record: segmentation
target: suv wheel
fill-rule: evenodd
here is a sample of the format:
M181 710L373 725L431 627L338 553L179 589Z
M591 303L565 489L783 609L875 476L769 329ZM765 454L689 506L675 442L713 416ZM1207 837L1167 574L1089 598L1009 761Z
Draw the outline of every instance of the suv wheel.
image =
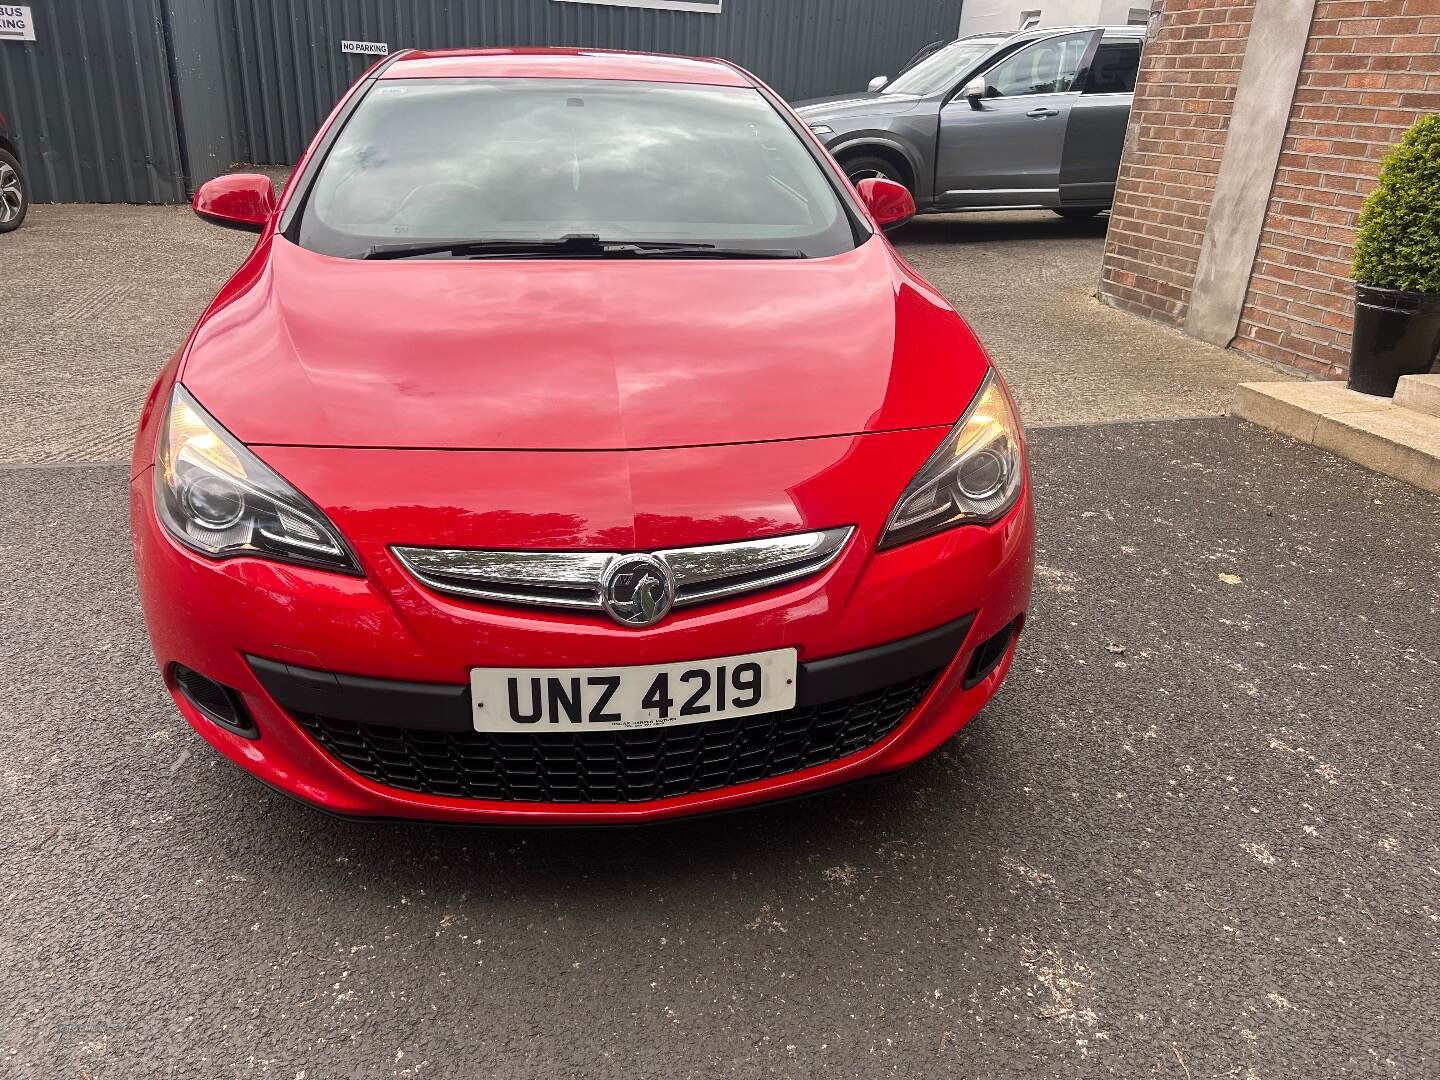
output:
M857 185L863 179L877 178L890 180L908 187L894 165L884 158L869 155L847 159L843 164L844 171L851 183Z
M0 233L8 232L18 228L24 221L28 208L28 194L18 160L8 152L0 150Z

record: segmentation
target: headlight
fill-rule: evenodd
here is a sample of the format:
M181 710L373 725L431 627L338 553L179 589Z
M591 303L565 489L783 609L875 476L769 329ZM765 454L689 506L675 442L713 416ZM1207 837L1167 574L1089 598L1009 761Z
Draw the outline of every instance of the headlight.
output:
M903 492L882 533L879 548L892 547L960 525L993 523L1010 510L1018 500L1023 483L1022 428L994 372L989 374L968 409Z
M181 543L205 555L218 558L248 555L303 564L360 575L359 564L330 521L311 503L247 449L204 411L182 386L176 384L160 434L154 483L157 514L169 533Z
M807 125L811 131L817 135L824 136L829 135L834 133L834 129L830 126L822 122L809 122Z

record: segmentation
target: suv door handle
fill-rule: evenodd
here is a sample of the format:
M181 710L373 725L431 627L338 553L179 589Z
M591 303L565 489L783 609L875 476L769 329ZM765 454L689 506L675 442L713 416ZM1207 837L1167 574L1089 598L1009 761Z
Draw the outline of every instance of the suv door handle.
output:
M1036 118L1043 118L1059 115L1059 110L1053 108L1043 107L1038 107L1031 110L1026 113L1027 117Z

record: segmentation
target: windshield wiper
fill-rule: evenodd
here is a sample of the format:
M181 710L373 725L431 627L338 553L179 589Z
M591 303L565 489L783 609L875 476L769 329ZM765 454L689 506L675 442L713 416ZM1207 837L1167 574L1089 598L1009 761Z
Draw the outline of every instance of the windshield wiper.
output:
M723 247L711 244L695 243L637 243L617 245L628 250L616 251L616 255L632 255L637 257L703 258L740 259L802 259L808 257L800 249L782 249Z
M805 258L804 252L794 249L723 248L713 244L690 242L637 242L603 241L595 234L571 234L561 238L535 240L501 239L373 246L364 253L364 259L402 259L441 255L462 258L583 257L594 258L632 258L655 257L690 258Z
M371 247L364 255L364 259L401 259L440 254L448 254L457 257L520 255L592 254L602 249L597 235L586 234L574 234L553 240L492 239L468 241L449 241L432 243L380 245Z

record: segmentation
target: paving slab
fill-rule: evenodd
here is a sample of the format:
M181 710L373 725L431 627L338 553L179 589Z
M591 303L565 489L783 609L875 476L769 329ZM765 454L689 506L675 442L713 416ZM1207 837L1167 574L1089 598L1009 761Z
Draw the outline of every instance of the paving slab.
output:
M1406 407L1396 400L1359 393L1334 382L1246 383L1237 388L1235 414L1298 440L1326 449L1374 470L1432 492L1440 493L1440 417Z
M1433 374L1404 376L1400 379L1394 401L1398 405L1434 416L1440 416L1440 373Z

